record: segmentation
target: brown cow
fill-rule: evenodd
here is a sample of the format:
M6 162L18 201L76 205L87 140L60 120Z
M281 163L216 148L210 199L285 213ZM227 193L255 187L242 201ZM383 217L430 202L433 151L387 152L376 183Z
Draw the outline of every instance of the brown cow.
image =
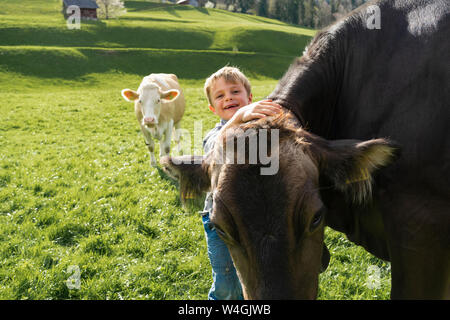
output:
M346 234L348 238L379 258L390 261L392 281L391 298L450 299L450 139L448 121L450 117L449 61L450 43L450 2L438 0L379 0L362 7L349 16L317 34L303 56L294 62L269 97L293 113L301 124L292 124L280 118L272 123L262 120L242 127L253 126L279 130L279 150L272 150L279 154L279 171L272 175L261 175L260 168L267 164L218 164L217 150L205 159L196 158L194 164L176 164L190 158L164 159L164 163L181 181L182 195L189 189L210 188L214 191L215 205L212 220L228 246L240 276L247 298L315 298L323 246L323 226L327 225ZM396 150L390 142L375 137L388 137L401 148L401 153L392 165L375 171L391 161ZM224 134L224 139L235 139L241 132Z
M327 141L302 129L292 116L284 115L271 122L269 118L241 126L236 130L230 129L222 134L223 144L217 143L216 148L201 162L190 156L175 158L162 158L161 163L169 174L180 180L181 195L191 198L210 188L214 190L214 209L210 220L228 246L242 284L245 298L256 299L315 298L317 291L319 267L326 268L329 259L328 250L322 254L324 225L326 208L321 198L319 182L319 175L328 178L330 187L341 190L351 197L355 203L361 203L370 197L372 172L378 167L390 162L395 149L388 141L380 139L362 142L353 140ZM271 131L278 130L279 144L270 153L281 154L278 173L269 175L260 175L261 163L249 163L250 139L240 140L250 130L259 134L262 129ZM228 163L223 156L230 140L236 145L238 141L245 141L246 164ZM233 150L238 150L237 146L233 146Z

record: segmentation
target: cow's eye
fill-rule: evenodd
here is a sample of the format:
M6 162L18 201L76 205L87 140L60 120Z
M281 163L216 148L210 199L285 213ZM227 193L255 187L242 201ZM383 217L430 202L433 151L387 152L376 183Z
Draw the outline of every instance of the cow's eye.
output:
M215 225L214 226L213 224L214 228L218 234L218 235L222 237L226 237L226 233L221 229Z
M216 230L217 234L223 239L224 239L224 240L229 238L229 236L219 227L215 224L213 223L211 223L212 227Z
M238 230L230 212L227 207L222 200L220 196L217 192L215 192L213 197L214 201L214 216L221 216L224 221L223 224L219 225L213 222L217 221L211 221L216 230L218 235L222 238L223 241L230 245L239 245L240 240Z
M325 212L326 209L324 207L320 209L320 210L316 212L311 222L310 227L310 232L314 231L321 223L323 220L323 219Z
M212 223L213 228L214 228L221 239L226 243L230 245L237 245L238 243L237 239L236 239L219 227L216 224Z

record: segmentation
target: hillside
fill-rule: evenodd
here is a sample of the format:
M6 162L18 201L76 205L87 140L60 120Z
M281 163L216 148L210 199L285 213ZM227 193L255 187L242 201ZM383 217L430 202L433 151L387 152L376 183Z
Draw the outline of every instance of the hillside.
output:
M255 16L231 13L227 11L138 1L125 1L127 13L117 19L94 21L82 21L80 30L69 30L61 12L61 0L23 0L19 7L16 1L5 0L0 15L0 69L26 76L49 78L73 79L94 73L122 73L144 75L153 72L173 72L185 79L203 79L219 67L228 63L240 66L252 76L278 79L295 56L299 56L315 31L284 24L278 21Z

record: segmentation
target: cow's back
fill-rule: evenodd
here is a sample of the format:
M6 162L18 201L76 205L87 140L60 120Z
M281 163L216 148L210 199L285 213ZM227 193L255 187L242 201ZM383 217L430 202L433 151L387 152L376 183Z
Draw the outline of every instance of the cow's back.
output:
M425 183L442 192L449 194L450 162L450 138L448 122L450 118L450 91L448 79L450 79L450 40L450 3L442 1L380 1L381 29L369 29L364 25L366 17L362 9L358 33L354 32L349 40L349 44L341 98L337 107L333 138L355 138L363 140L378 137L385 137L397 142L402 147L402 156L395 167L401 173L416 172L415 176L409 174L408 180Z
M400 155L394 163L380 171L375 178L374 199L378 210L368 211L363 215L357 210L355 215L359 232L352 241L365 246L372 253L379 254L374 243L383 244L390 243L390 261L399 260L398 248L413 248L422 255L428 250L443 259L441 264L444 271L436 273L444 276L448 273L449 254L442 248L448 248L449 242L448 232L449 224L448 210L450 193L450 135L448 123L450 116L450 90L449 86L450 72L449 56L450 48L450 3L442 1L401 0L397 1L379 1L381 20L381 29L367 29L364 18L360 18L361 24L348 40L342 90L333 121L333 139L358 139L387 138L395 142L400 147ZM405 264L414 264L409 257L401 261ZM384 226L381 232L376 231L377 223ZM396 270L406 270L395 261Z

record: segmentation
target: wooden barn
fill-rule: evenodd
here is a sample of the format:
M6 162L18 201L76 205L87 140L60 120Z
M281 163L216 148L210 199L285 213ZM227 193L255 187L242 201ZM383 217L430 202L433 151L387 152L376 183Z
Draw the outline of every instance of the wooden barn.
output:
M70 14L71 13L67 14L67 8L72 5L78 6L80 9L80 18L83 19L97 19L97 12L98 6L95 0L63 0L63 13L66 19Z

